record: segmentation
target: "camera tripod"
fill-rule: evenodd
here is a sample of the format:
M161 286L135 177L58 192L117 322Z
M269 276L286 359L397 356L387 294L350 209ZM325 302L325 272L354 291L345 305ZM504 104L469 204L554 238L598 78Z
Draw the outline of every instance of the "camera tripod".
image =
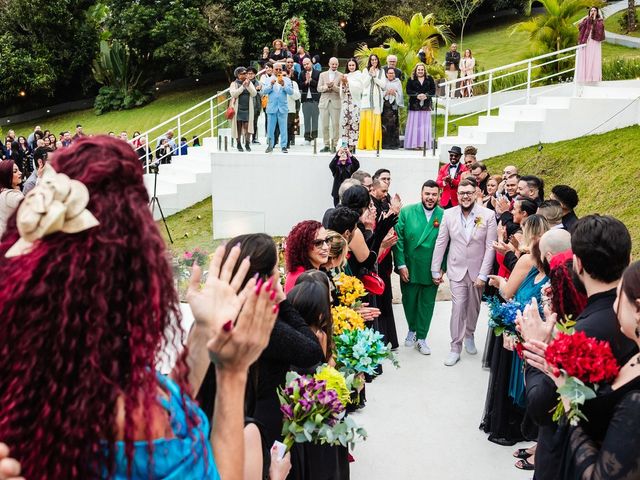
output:
M154 214L155 206L157 205L159 209L162 221L164 225L167 232L170 243L174 243L164 214L159 200L157 196L157 182L159 171L159 161L154 164L149 165L149 171L154 174L154 178L153 195L149 203L151 210L152 215Z

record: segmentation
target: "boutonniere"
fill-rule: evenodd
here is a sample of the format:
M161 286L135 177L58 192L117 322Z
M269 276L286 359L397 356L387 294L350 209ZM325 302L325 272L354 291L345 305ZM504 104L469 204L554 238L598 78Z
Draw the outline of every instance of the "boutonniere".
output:
M435 219L434 220L433 225L436 229L437 228L440 226L440 223L437 218Z
M474 221L474 225L477 227L479 227L483 225L483 218L481 217L476 217Z

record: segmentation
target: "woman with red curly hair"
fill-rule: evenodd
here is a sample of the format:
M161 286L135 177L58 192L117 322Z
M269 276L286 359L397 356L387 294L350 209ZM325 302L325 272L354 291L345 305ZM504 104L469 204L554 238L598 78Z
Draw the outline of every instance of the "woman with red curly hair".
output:
M312 220L306 220L295 225L287 237L286 242L286 272L285 293L288 293L295 285L297 279L304 271L312 269L319 269L323 264L327 263L329 256L329 242L327 238L327 232L320 222Z
M250 262L244 258L236 274L232 274L241 250L235 246L223 264L224 246L215 253L205 285L199 289L200 271L195 268L188 296L195 320L188 348L179 356L171 379L154 372L164 346L182 343L179 305L165 246L148 208L149 199L137 156L125 142L104 136L82 140L56 154L43 172L40 184L29 192L10 222L0 247L0 437L11 449L11 456L21 463L23 476L31 480L43 479L148 478L242 479L244 447L242 406L248 369L266 345L275 317L269 282L250 280L240 292ZM204 371L189 366L208 365L209 356L217 367L219 394L209 443L209 421L190 396L191 389L200 385Z

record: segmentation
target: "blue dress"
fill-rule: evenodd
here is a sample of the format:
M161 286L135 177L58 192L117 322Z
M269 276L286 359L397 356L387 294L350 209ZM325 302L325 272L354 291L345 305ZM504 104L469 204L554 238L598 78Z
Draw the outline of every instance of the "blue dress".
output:
M535 277L540 273L534 266L530 271L518 289L514 296L514 301L524 305L529 304L534 297L540 305L541 299L542 286L549 280L545 275L539 282L535 282ZM515 404L521 407L525 408L525 390L523 365L523 361L515 351L513 353L511 372L509 387L509 395L513 400Z
M170 422L175 438L169 439L157 439L153 441L153 473L149 476L148 469L151 465L147 441L134 441L134 450L132 476L134 480L158 479L175 480L205 479L210 480L219 480L220 476L217 470L209 439L209 421L203 412L191 398L183 398L177 384L170 379L158 373L157 377L160 385L166 391L168 398L159 397L160 404L170 413ZM127 461L124 442L120 441L115 443L115 473L112 480L127 480ZM196 416L199 420L198 424L189 432L187 421L187 412ZM109 473L105 473L102 477L107 478Z

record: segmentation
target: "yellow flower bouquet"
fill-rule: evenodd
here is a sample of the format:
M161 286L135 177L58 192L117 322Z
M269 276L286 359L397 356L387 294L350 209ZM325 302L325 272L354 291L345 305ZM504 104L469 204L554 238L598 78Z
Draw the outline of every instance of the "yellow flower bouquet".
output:
M347 307L356 308L360 305L360 298L367 295L367 292L362 281L355 277L347 275L342 272L334 279L338 292L338 297L341 304Z
M354 310L348 307L342 306L335 307L332 307L332 311L333 331L334 335L341 335L344 331L357 329L362 330L365 326L363 318Z

